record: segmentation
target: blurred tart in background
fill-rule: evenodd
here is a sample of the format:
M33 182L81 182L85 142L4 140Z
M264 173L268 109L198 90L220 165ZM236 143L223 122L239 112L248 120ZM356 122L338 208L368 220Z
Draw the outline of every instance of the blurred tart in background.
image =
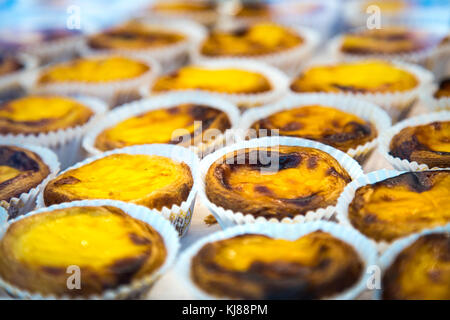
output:
M353 247L328 233L317 231L303 236L295 240L276 239L265 235L257 234L245 234L205 244L194 257L191 264L191 277L194 283L202 290L213 296L242 299L317 299L326 298L340 293L354 285L361 278L363 270L363 262Z

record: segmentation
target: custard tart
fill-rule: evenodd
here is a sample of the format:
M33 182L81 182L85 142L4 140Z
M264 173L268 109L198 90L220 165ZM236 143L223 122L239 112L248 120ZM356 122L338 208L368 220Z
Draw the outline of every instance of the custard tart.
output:
M14 57L10 56L2 55L0 53L0 77L8 75L18 71L24 68L24 64Z
M438 170L433 171L409 172L358 188L353 199L348 208L348 218L353 226L366 236L379 242L390 242L396 239L425 229L447 224L450 220L450 170Z
M33 188L37 187L50 173L50 169L44 162L39 155L29 150L19 147L11 145L0 145L0 202L3 201L9 202L14 197L18 197L23 193L27 193Z
M411 161L415 161L420 164L425 164L430 168L436 167L445 168L450 167L450 121L437 121L432 123L404 128L391 139L389 152L392 156Z
M125 49L132 50L161 48L175 44L185 40L186 37L182 34L161 28L152 27L143 23L135 22L130 22L121 26L110 29L98 34L89 37L87 43L89 47L95 50L108 50Z
M400 54L411 53L429 49L437 45L439 41L439 37L433 35L428 33L401 27L385 27L387 28L366 30L343 35L342 43L340 47L340 51L347 54L366 55L389 54Z
M450 78L446 78L440 82L439 87L434 94L434 97L438 99L441 98L450 98Z
M209 294L219 297L243 299L314 299L327 298L337 294L356 284L363 274L363 263L353 247L328 233L317 231L303 236L295 240L278 239L259 234L245 234L205 244L194 257L191 264L191 278L198 287Z
M155 272L165 261L167 252L164 242L160 234L151 226L132 217L117 207L105 206L75 206L30 215L11 224L0 242L0 276L8 283L20 289L43 295L86 297L93 294L100 294L109 289L114 289L122 285L131 283ZM68 289L69 272L71 265L80 268L80 289Z
M230 120L225 112L205 105L200 105L187 103L178 105L173 107L153 110L128 118L102 131L97 137L95 141L95 147L100 150L104 151L122 147L143 144L161 143L178 144L185 146L192 144L196 145L203 141L203 137L208 136L208 130L216 129L222 132L231 127ZM177 130L183 130L183 134L176 134Z
M83 82L92 84L126 80L133 79L142 75L151 69L147 64L130 58L119 56L93 57L81 58L53 65L45 69L40 75L38 79L38 85L57 83L64 83Z
M388 300L450 300L450 233L430 233L432 234L423 235L398 254L394 261L384 273L382 281L382 285L383 291L382 298Z
M270 133L271 130L278 130L278 135L304 138L317 141L331 146L345 152L351 149L369 142L377 137L377 131L375 127L372 123L352 114L332 107L319 105L307 105L277 112L255 122L250 127L258 132L262 129Z
M298 46L302 44L304 40L297 32L287 27L272 23L259 23L250 26L242 27L229 31L212 31L207 38L203 42L200 47L201 54L207 57L255 57L282 52Z
M335 205L339 196L345 187L351 180L350 176L337 160L325 152L314 148L291 146L274 146L276 147L243 149L232 152L215 161L208 170L205 179L205 189L206 195L211 202L225 209L244 214L251 214L256 217L275 218L280 220L287 217L292 219L297 215L304 215L308 212Z
M187 199L193 185L193 178L189 166L183 162L177 162L167 157L155 155L137 154L115 153L87 163L77 168L69 169L49 182L44 191L44 201L47 206L54 204L78 200L97 199L108 199L129 202L159 210L165 207L170 208L174 205L179 205Z
M197 65L190 65L181 68L174 72L160 77L156 80L152 88L152 92L160 92L180 90L202 90L228 94L252 94L268 92L273 88L268 79L262 74L257 72L236 68L210 68L206 66Z
M56 131L83 125L88 122L94 114L91 109L72 98L60 96L34 95L30 95L24 97L8 101L0 104L0 134L21 134L28 135L30 134L37 135L41 133L47 133L51 131Z
M417 87L419 82L415 75L408 71L389 62L377 61L364 61L341 63L329 65L320 65L311 67L307 69L294 79L291 85L291 90L301 93L304 92L353 93L387 93L408 91Z

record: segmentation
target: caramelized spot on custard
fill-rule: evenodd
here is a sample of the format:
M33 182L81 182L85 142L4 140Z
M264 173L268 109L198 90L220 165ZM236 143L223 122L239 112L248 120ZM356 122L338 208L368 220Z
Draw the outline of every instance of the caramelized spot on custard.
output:
M383 292L383 299L442 300L450 300L450 237L448 233L435 233L422 236L409 246L402 250L389 268L385 271L382 282Z
M357 190L348 210L349 219L354 227L367 236L378 241L390 242L396 239L425 229L443 225L450 222L450 204L448 200L450 195L450 170L437 171L410 172L372 184L361 187Z
M306 70L297 77L291 84L291 89L296 92L340 92L363 93L384 93L410 90L414 88L418 85L418 81L414 75L388 62L378 61L358 61L360 62L342 63L334 65L314 66Z
M241 69L231 68L216 69L199 66L186 66L171 74L159 77L153 86L151 91L159 92L175 90L184 90L195 89L223 93L234 94L232 93L241 94L261 93L271 90L271 85L269 81L266 77L259 73Z
M265 129L269 130L278 129L280 136L286 136L299 137L317 141L330 145L345 152L352 148L362 145L376 138L377 132L373 124L354 115L331 107L315 105L303 106L287 110L280 111L273 114L254 123L251 128L256 130Z
M57 64L49 67L42 72L37 83L41 84L67 82L78 82L97 83L126 80L138 77L151 69L142 62L129 58L112 56L103 58L94 57L88 58L82 58Z

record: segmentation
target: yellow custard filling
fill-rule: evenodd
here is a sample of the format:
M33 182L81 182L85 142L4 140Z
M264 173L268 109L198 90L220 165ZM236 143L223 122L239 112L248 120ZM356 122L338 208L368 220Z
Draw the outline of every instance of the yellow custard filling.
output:
M4 165L0 165L0 183L7 181L16 177L20 174L21 174L21 171L15 168L8 166Z
M308 236L304 236L294 241L270 238L263 236L253 235L255 236L241 238L239 237L228 239L226 245L219 247L214 259L216 263L228 270L237 271L247 271L255 261L266 263L281 261L291 263L297 263L303 266L314 266L319 260L319 254L321 243L317 241L315 237ZM333 252L338 257L340 252L335 252L329 249L329 252ZM332 241L329 245L333 245ZM337 245L335 248L339 248Z
M316 66L308 69L295 79L291 85L291 89L298 92L356 92L354 93L363 92L376 93L404 91L414 88L418 85L418 81L414 75L407 71L397 67L390 63L379 61L360 61L362 62L344 63L333 65Z
M66 82L103 82L125 80L135 78L145 73L150 69L146 64L129 58L112 56L114 57L98 58L81 58L70 62L58 64L50 67L42 73L39 79L39 83Z
M257 93L271 90L271 85L265 76L259 73L241 69L231 68L215 69L199 66L188 66L180 69L173 74L163 76L157 79L151 91L159 92L161 91L180 90L195 89L211 91L223 93Z
M72 207L74 208L56 210L50 215L45 215L29 224L26 229L17 234L11 250L15 255L16 259L23 263L53 267L66 267L70 265L75 265L97 269L110 265L119 260L128 257L134 257L144 253L148 246L136 244L132 237L146 237L146 230L131 219L125 220L122 216L113 214L105 208L101 207Z
M270 23L260 23L247 28L243 28L228 32L220 31L212 32L202 45L201 52L206 55L213 56L228 56L251 55L260 55L273 53L291 48L301 44L303 40L300 36L288 28L278 25Z

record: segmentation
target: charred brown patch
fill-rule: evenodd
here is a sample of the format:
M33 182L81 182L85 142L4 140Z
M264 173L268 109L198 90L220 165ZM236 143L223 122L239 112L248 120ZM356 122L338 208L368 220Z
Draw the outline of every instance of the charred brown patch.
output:
M81 182L81 180L80 180L75 177L71 176L67 176L59 179L54 182L54 186L69 185L75 184Z

